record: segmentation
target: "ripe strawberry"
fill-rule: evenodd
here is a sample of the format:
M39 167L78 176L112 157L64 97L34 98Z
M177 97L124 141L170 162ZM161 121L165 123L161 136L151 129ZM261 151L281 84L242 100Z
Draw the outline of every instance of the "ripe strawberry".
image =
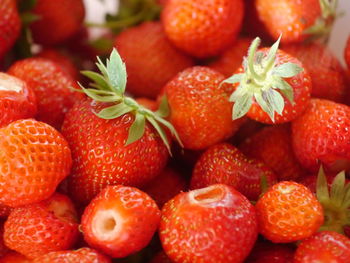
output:
M40 18L30 25L34 40L36 43L44 45L54 45L67 39L79 30L84 18L85 13L83 1L81 0L62 0L58 1L42 0L38 0L32 12Z
M221 73L227 77L231 76L241 65L244 57L248 52L249 47L252 41L250 38L240 38L236 40L236 41L231 47L227 49L221 54L219 58L210 63L208 66L213 69Z
M4 227L3 222L0 222L0 261L1 263L1 258L10 251L8 247L4 244L4 238L3 240L4 232Z
M350 36L349 36L347 41L344 53L345 60L349 69L350 69Z
M12 211L7 220L4 227L5 231L4 236L5 245L31 259L35 258L53 251L63 250L71 248L77 239L78 235L78 228L77 215L74 207L71 201L66 196L55 193L51 198L37 203L16 208Z
M191 188L193 189L205 187L214 184L226 184L233 187L248 198L250 200L257 200L262 191L261 186L262 178L264 175L268 185L273 185L276 180L276 175L267 167L261 162L253 159L249 159L235 147L226 143L222 143L210 147L204 152L196 164L193 173L191 181Z
M0 128L5 126L14 121L20 119L30 118L34 116L37 110L36 99L33 91L26 83L19 79L11 76L7 74L0 72L0 109L1 113L0 120Z
M0 218L7 218L10 213L12 209L12 208L6 205L0 204Z
M350 262L350 239L342 235L335 232L327 231L322 231L302 241L298 247L296 251L293 263L300 263L323 262L332 262L337 263L346 262Z
M160 22L146 22L138 26L127 29L116 37L114 46L117 48L126 65L128 73L128 78L127 91L137 96L142 96L150 98L156 98L165 84L179 72L189 67L193 66L194 62L188 57L173 47L164 32Z
M145 193L136 188L118 185L120 186L108 186L97 195L86 208L82 217L82 229L85 239L89 245L115 258L120 258L125 257L142 249L149 243L158 226L160 218L160 212L154 200Z
M302 116L292 122L292 132L293 148L298 159L303 166L309 170L314 172L318 171L319 165L322 164L327 171L336 172L348 169L350 166L350 146L348 142L350 139L350 108L345 105L326 100L318 99L312 99L309 106Z
M275 243L286 243L300 240L308 237L315 233L323 223L323 212L322 207L310 190L303 185L290 181L284 181L272 186L258 201L256 205L257 216L258 220L260 233L266 238Z
M5 256L0 258L0 263L31 263L33 262L24 256L16 252L12 251L8 253Z
M138 103L144 107L152 111L156 111L157 110L159 106L157 102L158 101L156 101L146 98L141 97L136 99L137 103Z
M261 242L258 241L255 245L248 258L245 262L246 263L293 263L293 259L295 251L295 249L291 246L279 244L275 244L268 242L265 241Z
M255 158L262 161L275 172L279 180L296 180L304 175L303 169L298 162L293 151L290 126L286 125L266 127L259 131L255 134L248 138L240 144L239 149L246 155L252 158Z
M251 118L257 121L270 124L288 122L296 118L304 111L308 104L311 90L311 80L309 74L304 70L300 61L288 54L278 49L280 38L270 49L264 48L257 50L260 43L260 39L256 38L249 48L248 57L244 59L242 66L237 70L236 74L222 82L225 83L232 83L236 87L229 100L234 102L233 113L232 115L233 119L238 119L246 114Z
M40 257L34 259L31 263L111 263L111 260L107 257L99 252L93 249L86 247L73 251L75 250L58 251L52 252L51 252L47 254Z
M189 262L193 263L204 262L228 263L241 262L247 257L257 238L257 226L255 210L247 199L233 188L226 185L218 184L185 193L181 193L165 204L162 210L162 216L159 231L160 237L164 250L173 262Z
M161 251L157 253L152 259L149 263L173 263L165 253L164 251Z
M0 203L14 207L37 202L47 198L54 192L58 184L68 175L71 165L71 159L70 150L67 143L61 135L53 128L47 124L30 119L13 122L5 127L0 129L0 195Z
M303 64L305 68L310 74L312 82L312 91L311 95L314 97L323 98L335 101L341 101L344 97L346 88L345 77L345 73L343 68L339 61L325 45L317 42L302 45L301 44L289 45L283 47L283 50L300 60Z
M218 85L224 80L224 76L220 73L206 67L201 67L197 66L185 70L180 73L165 86L165 91L171 112L169 119L179 134L185 148L195 150L204 149L233 135L240 125L241 121L232 121L231 116L231 111L232 103L228 101L229 95L232 91L233 87L230 85Z
M17 4L16 0L2 0L0 7L0 60L4 56L9 49L13 46L20 33L21 23L17 8Z
M240 30L243 17L244 6L242 0L209 0L205 1L197 0L169 0L166 5L162 13L162 21L167 35L172 42L180 49L193 56L201 58L217 55L233 43Z

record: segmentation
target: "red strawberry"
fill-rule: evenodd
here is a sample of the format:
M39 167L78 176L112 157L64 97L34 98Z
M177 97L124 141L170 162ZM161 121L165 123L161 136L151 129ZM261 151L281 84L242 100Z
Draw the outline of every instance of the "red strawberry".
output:
M152 111L156 111L157 110L159 106L157 102L158 101L156 101L146 98L141 97L136 99L137 103L138 103L144 107Z
M127 29L116 37L114 46L117 48L126 65L128 73L128 78L127 91L137 96L142 96L152 98L156 98L165 84L179 72L194 65L192 59L183 54L171 45L164 32L160 22L147 22L138 26Z
M142 249L149 243L158 226L160 218L160 212L154 200L145 193L135 188L123 186L108 186L97 195L86 208L82 217L82 229L85 239L89 245L115 258L120 258L125 257Z
M65 114L82 95L70 89L73 88L78 88L78 86L68 73L63 70L59 64L49 60L41 58L30 58L18 61L9 68L8 73L25 81L29 87L33 89L37 98L38 106L38 112L36 116L38 120L43 121L53 126L58 129L61 127Z
M344 97L346 88L345 77L345 73L343 68L339 61L325 45L320 43L315 42L310 44L288 45L283 47L283 50L300 60L311 76L312 84L312 96L337 101L341 101Z
M309 106L302 116L292 122L292 132L293 148L298 159L302 165L311 171L316 172L321 164L329 171L334 172L345 170L350 168L350 145L348 142L350 139L350 108L345 105L326 100L318 99L312 99Z
M173 263L165 253L166 252L162 251L158 253L152 258L152 260L148 263Z
M243 17L244 6L242 0L209 0L205 1L197 0L169 0L166 5L162 13L162 21L167 35L172 42L179 48L191 55L201 58L216 55L233 43L240 30Z
M316 194L317 186L317 177L319 177L315 174L311 174L301 178L301 180L299 180L299 182L309 188L309 189L312 193ZM336 174L329 174L329 172L326 176L328 187L330 190L333 181L336 176ZM350 182L348 179L346 183Z
M163 248L172 261L177 263L184 262L189 262L193 263L206 262L226 263L241 262L247 257L257 238L257 228L256 217L254 208L247 199L233 188L225 185L218 184L185 193L181 193L165 204L162 210L162 217L159 232Z
M248 258L245 262L246 263L293 263L293 259L295 251L295 249L291 246L279 244L274 244L269 242L263 241L265 242L260 242L258 241L255 245Z
M197 66L185 70L180 73L165 86L165 91L171 112L169 119L179 134L185 148L195 150L204 149L233 135L240 125L241 121L232 121L231 114L232 103L228 101L229 95L232 91L233 87L230 85L218 85L224 80L224 76L220 73L206 67L201 67Z
M4 230L5 228L4 238L5 244L10 248L22 254L31 259L35 258L53 251L68 249L72 247L77 239L78 233L77 215L74 207L71 201L66 196L56 193L50 198L41 202L20 207L13 210L5 223Z
M20 33L21 23L17 8L17 4L16 0L2 0L0 7L0 60L4 56L9 49L13 46Z
M93 249L86 247L73 251L74 250L59 251L51 252L47 254L40 257L34 259L31 263L110 263L111 261L110 259L99 252Z
M348 38L344 52L344 54L345 60L349 69L350 69L350 35Z
M262 161L275 172L279 180L295 180L303 176L304 172L297 160L293 151L290 127L285 125L266 127L259 131L255 134L245 140L239 147L240 150L249 157L258 159Z
M296 251L294 259L294 263L328 262L340 263L344 262L350 262L350 239L342 235L335 232L327 231L322 231L302 241L298 247Z
M0 263L31 263L33 262L24 256L16 252L10 251L12 252L7 253L4 257L0 258Z
M68 175L71 165L71 159L70 150L67 143L61 135L55 129L48 125L31 119L15 121L4 128L0 129L0 166L0 202L6 205L15 207L40 201L49 197L55 190L58 184Z
M58 1L44 0L38 0L32 12L40 18L34 22L30 26L35 43L46 45L54 45L67 39L79 30L84 18L85 13L83 1L81 0L62 0Z
M13 121L20 119L30 118L35 115L37 110L36 99L33 90L24 82L17 78L11 76L7 74L0 72L0 109L1 113L0 120L0 128L5 126Z
M0 204L0 218L7 218L10 213L12 209L12 208L6 205Z
M235 147L226 143L218 144L211 147L204 152L196 164L193 173L191 183L191 188L193 189L205 187L214 184L226 184L231 186L251 200L257 200L262 191L261 186L263 175L267 181L268 185L273 185L276 180L275 174L261 162L253 159L249 159L245 156Z
M2 221L0 224L0 261L1 263L1 258L5 255L10 251L8 247L4 244L4 238L3 240L4 232L4 226Z
M235 89L229 100L234 102L233 113L233 119L238 119L246 114L251 118L257 121L265 123L279 123L288 122L296 118L304 111L308 104L311 90L311 80L309 74L303 69L302 65L297 59L278 49L280 39L269 49L265 48L257 50L260 43L260 39L256 38L251 45L249 49L248 56L244 61L242 65L233 76L225 80L223 83L231 83L235 85Z
M275 243L286 243L300 240L308 237L315 233L323 223L323 210L321 205L309 189L303 185L290 181L284 181L272 186L257 202L256 207L260 233L266 238Z

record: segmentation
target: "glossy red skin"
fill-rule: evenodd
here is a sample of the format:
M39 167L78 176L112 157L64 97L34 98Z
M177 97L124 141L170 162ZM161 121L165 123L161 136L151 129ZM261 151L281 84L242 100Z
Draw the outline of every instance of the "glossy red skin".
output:
M218 85L224 80L224 76L220 73L206 67L201 67L197 66L185 70L180 73L165 86L165 91L171 112L169 119L177 131L183 144L185 149L198 150L204 149L214 144L224 140L233 135L240 125L243 120L232 121L232 103L228 101L229 97L233 90L233 85Z
M54 192L57 186L64 178L68 176L72 163L71 154L68 144L60 133L50 126L44 123L31 119L16 121L1 129L0 130L0 160L0 203L13 207L16 207L41 201L50 197Z
M32 261L31 263L93 263L111 263L111 260L107 257L99 252L91 248L85 247L84 247L77 250L71 250L52 252L37 258Z
M219 191L221 195L210 194L210 190L205 190L208 197L215 197L209 202L205 197L205 193L200 197L197 193L196 197L190 197L196 192L192 191L185 193L181 193L165 204L162 210L162 217L159 232L163 248L170 259L176 263L185 262L197 263L202 262L230 263L235 262L242 262L247 257L257 238L257 226L255 209L247 199L233 188L225 185L214 185L211 189L215 189ZM195 201L197 197L200 201Z
M260 160L273 170L277 176L279 180L292 180L294 181L303 176L305 172L299 163L293 151L291 135L291 130L289 125L276 125L263 128L255 134L245 140L239 145L239 149L247 156Z
M311 77L307 72L300 61L283 51L278 49L276 56L276 66L286 63L293 63L305 69L296 76L289 78L283 79L288 82L292 88L294 93L294 105L288 99L284 98L285 105L281 115L275 112L274 123L271 119L262 109L255 100L247 114L247 116L254 120L264 123L269 124L276 124L288 122L296 118L303 113L309 103L311 91L312 90ZM262 52L266 55L270 49L266 48L263 48L258 51ZM236 74L243 73L244 69L243 65L237 70Z
M68 249L72 247L76 241L79 233L78 228L77 216L73 204L68 197L56 193L50 198L41 202L17 208L12 211L7 220L4 227L5 231L4 236L5 245L31 259L41 256L50 252Z
M245 262L246 263L293 263L293 259L295 251L295 249L291 246L279 244L275 244L267 242L268 241L260 242L258 241L255 245L248 258Z
M162 21L167 35L175 46L193 56L201 58L217 55L232 44L236 38L240 30L244 11L243 0L237 0L233 1L229 0L209 0L205 1L197 0L169 0L165 6L162 13Z
M322 99L311 99L311 103L302 116L292 122L292 138L294 151L298 159L303 166L312 172L317 172L321 163L326 170L336 173L346 169L347 171L350 166L350 146L348 142L350 139L350 108L345 105Z
M191 189L196 189L205 187L214 184L225 184L231 186L244 195L250 200L257 200L262 191L261 188L261 177L265 175L269 186L273 185L276 181L276 176L263 162L248 158L235 147L226 143L222 143L210 147L204 152L196 164L192 174L191 185Z
M136 98L136 101L141 105L152 111L156 111L158 108L158 103L157 101L142 97L140 98Z
M344 57L347 64L348 69L350 69L350 35L348 38L344 52Z
M165 253L164 251L161 251L157 253L152 259L149 263L173 263Z
M21 80L8 74L0 72L0 87L7 89L16 86L20 88L19 92L12 90L0 90L0 113L1 111L0 120L0 128L1 128L16 120L20 119L24 119L34 117L37 111L37 103L36 98L34 92L31 87Z
M116 37L114 44L119 53L126 65L128 75L127 90L134 95L146 97L154 99L158 96L161 90L167 82L173 78L179 72L194 65L194 61L189 57L178 50L174 47L165 35L161 22L146 22L138 26L129 28L125 30Z
M81 25L82 25L85 14L84 4L82 0L62 0L58 1L42 0L38 0L32 12L36 15L40 17L40 19L32 23L30 27L35 42L44 45L54 45L67 39L79 30Z
M125 257L138 251L147 246L158 227L161 214L154 200L144 192L136 188L118 185L119 186L108 186L97 195L86 208L82 217L82 229L85 239L90 246L114 258L120 258ZM118 218L114 217L115 225L114 227L119 229L110 231L117 231L107 239L97 232L98 227L96 222L100 221L101 228L104 224L99 213L112 211L117 214Z
M115 185L119 184L136 186L140 187L146 184L158 175L163 169L167 162L169 154L164 144L156 131L147 123L144 134L141 139L125 147L125 143L128 136L128 132L134 118L132 114L126 114L118 118L111 120L105 120L96 116L93 111L98 112L106 106L87 99L76 104L66 116L62 131L70 146L72 151L73 163L73 168L69 182L69 190L73 198L77 201L86 204L104 188L109 185Z
M60 65L50 60L41 58L30 58L18 61L9 68L8 73L21 79L27 83L29 87L33 89L37 99L38 111L35 117L39 120L45 122L58 129L60 129L66 112L73 106L75 102L85 96L71 89L72 88L80 89L79 87L73 78L63 70Z
M20 33L21 27L21 23L18 11L16 5L16 0L2 0L0 8L0 59L11 49L18 37Z
M350 262L350 239L342 235L335 232L327 231L322 231L302 241L299 245L296 251L294 259L294 263L326 262L334 262L338 263L345 262Z
M310 74L312 82L312 91L311 93L312 97L316 97L336 101L341 101L344 99L346 88L345 72L339 61L325 45L317 42L315 42L308 44L303 44L287 45L282 47L283 50L295 57L302 62L305 68Z
M16 252L12 251L8 253L3 257L0 260L1 263L32 263L31 260L30 260L24 256Z

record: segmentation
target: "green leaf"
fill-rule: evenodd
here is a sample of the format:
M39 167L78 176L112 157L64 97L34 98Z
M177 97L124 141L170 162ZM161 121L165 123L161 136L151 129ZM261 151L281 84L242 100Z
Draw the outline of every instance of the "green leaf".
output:
M97 61L98 61L96 64L96 65L105 78L108 79L108 74L107 69L103 62L101 61L100 57L97 57Z
M345 174L346 173L342 172L335 177L332 183L331 188L330 197L332 201L332 204L334 204L338 207L340 207L342 203L344 195L345 176Z
M269 64L273 61L274 63L276 56L279 46L282 35L280 35L277 41L273 44L269 50L268 54L266 58L267 64Z
M128 145L138 140L143 136L145 129L145 116L142 114L138 113L135 115L135 119L129 130L129 133L126 145Z
M169 129L171 133L175 138L177 142L178 142L181 147L183 147L182 141L181 140L178 134L173 125L169 122L161 118L156 115L155 116L155 120L162 124Z
M25 13L21 13L20 17L21 17L22 24L25 26L27 26L34 22L38 20L40 20L41 17L38 15L28 12L23 12Z
M294 93L293 89L289 84L289 83L284 80L283 79L278 77L278 78L275 79L273 88L278 89L292 104L294 101Z
M108 82L104 76L98 73L91 71L81 71L81 74L87 77L95 82L98 86L100 88L104 90L108 90L110 91L112 90L109 83Z
M283 111L285 103L284 104L284 99L280 93L275 90L271 88L272 89L269 89L265 92L263 91L262 95L268 105L271 105L273 111L274 111L281 115Z
M160 136L163 142L168 150L168 151L171 156L171 151L170 144L169 144L167 136L164 130L163 129L153 117L147 116L146 117L146 118L150 123L156 130Z
M251 107L253 98L251 94L246 93L242 96L236 99L233 107L232 118L234 120L238 119L242 117L248 112ZM233 93L232 95L234 95Z
M86 95L96 101L101 102L116 102L121 100L121 96L117 95L108 95L104 94L100 95L101 93L101 91L96 89L88 89L84 88L78 81L78 84L82 89Z
M285 78L289 78L297 75L304 70L303 69L303 68L298 65L294 63L287 62L287 63L282 64L274 68L273 73L275 75Z
M113 49L109 60L107 60L107 74L111 84L113 85L111 86L120 92L120 93L124 93L126 86L127 76L125 64L122 60L116 49Z
M238 73L240 74L236 74L226 79L222 82L221 82L220 86L221 85L224 83L228 83L232 84L241 82L242 79L244 75L243 73Z
M323 205L328 203L330 198L328 188L327 178L326 178L323 167L321 166L318 174L317 181L316 194L317 198Z
M97 116L104 119L114 119L119 117L133 110L132 108L128 106L123 103L120 103L109 107L107 107L101 110L100 112L96 113Z
M274 110L271 104L267 103L266 100L267 99L262 96L262 93L259 92L254 94L254 98L255 98L257 102L263 110L265 112L269 115L270 119L274 122Z
M89 42L89 45L93 47L95 49L102 53L104 53L108 52L108 51L113 49L113 41L111 39L104 37L100 37L102 38L99 38Z
M166 95L163 95L163 97L161 99L159 107L157 111L156 110L156 115L157 115L163 118L169 116L170 111L167 98Z

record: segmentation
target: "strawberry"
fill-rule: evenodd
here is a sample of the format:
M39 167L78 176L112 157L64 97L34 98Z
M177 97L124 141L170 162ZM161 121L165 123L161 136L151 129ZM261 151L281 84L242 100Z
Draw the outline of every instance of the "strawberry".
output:
M8 253L4 256L5 257L0 258L0 263L31 263L33 262L24 256L16 252L12 251Z
M165 204L162 210L162 216L159 231L160 238L164 250L171 260L175 262L189 262L193 263L204 262L228 263L241 262L247 257L255 242L257 237L257 226L255 209L245 197L233 188L226 185L218 184L204 188L195 190L185 193L181 193Z
M67 39L79 30L84 18L85 13L83 1L81 0L60 0L59 2L47 0L38 0L32 12L39 18L31 24L30 27L35 42L44 45L54 45Z
M344 54L345 60L349 69L350 69L350 35L348 38L344 52Z
M37 108L36 99L33 91L26 83L19 79L15 77L9 75L5 73L0 73L0 109L1 113L0 120L0 128L3 127L12 122L19 119L31 118L36 114Z
M37 203L15 208L11 213L5 223L4 239L6 246L18 252L31 259L35 258L53 251L63 250L72 247L77 239L78 235L78 230L77 215L74 206L68 197L57 193L48 199Z
M115 258L120 258L125 257L144 248L150 241L158 226L160 218L160 212L154 200L145 193L136 188L118 185L119 186L109 186L102 190L91 202L86 208L82 217L82 229L85 239L91 247L95 248Z
M264 48L257 50L261 40L257 37L252 43L249 49L248 55L241 66L232 77L227 79L222 83L234 83L235 89L230 98L234 103L232 118L237 119L247 114L251 118L257 121L270 124L288 122L296 118L304 111L308 104L311 90L311 80L309 74L304 70L300 61L288 54L278 49L280 38L277 41L270 49Z
M237 145L251 137L260 130L266 126L263 123L257 122L251 119L246 119L244 123L240 126L239 130L235 133L233 137L228 140L234 145Z
M243 61L243 57L247 54L249 47L252 41L250 38L240 38L235 41L235 42L231 47L227 49L221 54L219 58L210 63L208 66L213 69L221 73L227 77L231 76L241 65Z
M350 166L350 146L348 142L350 139L350 108L345 105L322 99L312 99L310 104L304 114L297 119L292 124L292 138L294 151L298 159L303 166L312 172L317 172L321 163L327 171L336 172L348 169Z
M266 238L275 243L286 243L300 240L308 237L315 233L323 223L323 210L321 205L309 189L303 185L290 181L283 181L272 186L258 201L256 205L256 209L260 233Z
M111 263L111 260L107 257L99 252L93 249L86 247L85 247L74 251L73 250L59 251L51 252L47 254L40 257L34 259L31 263L93 263Z
M7 218L10 213L12 209L12 208L6 205L0 204L0 218Z
M142 96L150 98L156 98L165 84L179 72L189 67L193 66L194 62L188 57L173 47L167 38L160 22L146 22L142 24L125 30L116 37L114 46L117 48L126 65L128 73L128 78L127 91L137 96Z
M55 190L60 181L64 179L69 173L71 165L71 159L70 150L67 143L61 135L53 128L47 124L30 119L13 122L5 127L0 129L0 195L0 203L14 207L41 201L49 197Z
M0 224L0 257L1 258L8 253L10 251L8 247L4 244L4 238L3 240L4 232L4 226L2 221ZM0 263L1 261L1 259L0 259Z
M5 55L7 51L9 51L14 44L17 38L19 37L21 28L21 23L17 8L17 4L16 0L2 0L0 7L0 59Z
M149 263L173 263L165 253L164 251L161 251L157 253L152 259Z
M275 126L265 127L241 143L239 149L247 156L258 159L262 161L275 172L279 180L296 180L304 175L303 169L298 162L293 151L290 126L286 125L277 125Z
M153 100L146 98L142 97L140 98L136 98L137 103L138 103L144 107L152 111L156 111L157 110L159 106L157 102Z
M166 34L175 46L193 56L201 58L217 55L232 44L236 38L240 30L244 11L243 0L209 0L205 1L197 0L169 0L165 6L162 13L162 20Z
M224 79L224 75L209 68L196 66L185 70L180 73L165 86L165 91L171 112L169 119L177 131L186 149L198 150L204 149L233 135L240 125L241 120L233 122L231 118L231 111L232 103L228 102L229 95L232 91L231 85L219 85Z
M303 64L305 68L310 74L312 82L312 91L311 95L314 97L323 98L335 101L340 101L344 98L346 87L344 69L338 60L326 46L321 43L316 42L302 45L301 44L289 45L283 46L283 50L300 60Z
M257 200L262 191L261 186L262 177L265 177L268 185L273 185L276 180L276 175L267 167L261 162L253 159L249 159L235 147L226 143L222 143L210 147L203 153L194 168L191 183L191 188L193 189L205 187L214 184L226 184L233 187L248 198L250 200Z
M70 89L73 87L78 88L78 86L68 73L63 70L59 64L49 60L41 58L30 58L18 61L9 68L8 73L25 81L29 87L33 89L37 98L38 104L38 111L36 118L53 126L58 129L61 127L65 114L73 105L77 100L81 98L82 95Z
M342 235L335 232L329 231L322 231L302 241L299 245L296 251L293 263L300 263L323 262L332 262L336 263L345 262L350 262L350 239Z
M245 262L246 263L293 263L293 259L295 251L292 246L290 246L282 244L274 244L269 242L263 241L265 242L260 242L258 241L255 245L248 258Z

